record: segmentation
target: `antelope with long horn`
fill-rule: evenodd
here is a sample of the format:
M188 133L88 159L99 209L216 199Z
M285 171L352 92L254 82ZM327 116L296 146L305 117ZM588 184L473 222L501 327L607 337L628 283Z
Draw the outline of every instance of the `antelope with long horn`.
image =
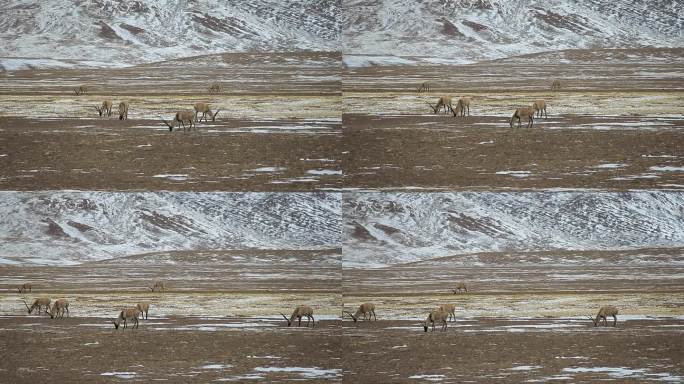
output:
M127 308L122 310L119 315L116 319L112 321L117 331L122 320L125 323L123 328L125 332L127 326L127 322L130 320L134 322L133 328L138 328L139 323L138 318L141 312L136 308Z
M108 117L110 117L113 104L111 100L104 100L101 107L95 107L95 108L98 112L100 117L101 117L106 113Z
M618 310L615 306L605 306L600 308L598 313L595 318L589 316L589 318L593 323L596 328L599 324L602 319L604 326L607 326L607 317L612 316L614 320L613 327L616 327Z
M456 305L452 304L442 304L437 308L441 311L446 312L448 313L448 317L447 321L449 320L456 321L455 311L456 307Z
M173 128L179 124L183 126L183 131L186 132L186 122L188 125L190 130L192 130L194 126L196 130L196 127L194 121L195 115L193 111L187 110L183 110L185 111L180 111L176 113L174 118L171 123L167 122L167 121L160 117L161 121L169 127L169 131L173 131Z
M454 295L463 291L467 294L468 290L465 283L461 282L457 284L457 286L452 290L453 292Z
M453 116L455 117L460 115L461 116L466 116L466 108L467 110L467 115L470 116L470 112L469 109L471 101L471 98L467 97L462 97L457 101L457 105L455 110L452 110Z
M558 80L554 80L552 83L551 90L560 90L561 88L561 82Z
M546 104L544 100L538 100L533 103L532 107L535 111L537 113L537 117L541 118L543 113L545 118L549 118L546 109Z
M298 305L295 309L289 319L285 314L279 313L286 319L289 328L296 317L298 320L298 326L301 326L301 321L302 317L306 317L307 319L306 327L310 326L309 325L309 321L313 322L312 327L315 326L315 320L313 314L313 310L310 306L306 305Z
M166 288L166 286L165 282L161 281L155 281L153 286L151 287L147 287L153 292L158 291L165 292Z
M418 87L417 91L418 93L425 92L429 92L430 90L430 85L428 82L424 82Z
M213 82L208 89L209 91L209 93L219 93L223 91L223 88L221 84L216 82Z
M197 116L200 112L202 113L202 117L200 117L199 122L201 122L203 118L204 118L207 123L208 121L207 115L208 115L212 117L212 121L214 121L220 110L218 110L214 113L212 112L210 104L204 103L197 103L194 105L195 115L195 119L197 122Z
M523 107L516 109L510 120L509 124L512 129L514 124L514 119L518 119L518 129L521 125L521 119L524 118L528 119L528 123L527 127L529 128L533 126L534 114L535 112L533 107Z
M435 322L441 322L442 324L441 330L446 332L447 326L447 321L449 314L448 312L445 312L439 309L430 312L423 325L424 331L428 333L428 323L432 323L432 332L434 332L435 326Z
M127 120L128 116L129 105L127 101L123 101L121 102L120 102L118 107L119 115L119 120Z
M37 308L39 315L41 312L41 310L44 305L45 309L45 313L48 313L48 311L51 301L51 299L47 297L41 297L35 299L32 304L30 308L26 301L22 300L24 303L27 309L29 314L31 314L33 310Z
M57 299L54 303L49 313L52 319L56 318L60 318L64 316L64 312L66 311L67 315L68 318L69 316L69 304L68 300L64 299Z
M32 284L28 283L24 283L18 288L18 292L20 293L31 292L32 290Z
M445 114L449 111L453 112L452 102L452 98L448 96L443 96L438 99L436 106L431 105L433 104L428 103L428 104L431 108L433 110L434 114L437 114L442 108L443 107L444 108L444 112Z
M137 304L136 307L140 312L140 317L146 319L148 318L149 309L150 307L150 303L148 302L141 302Z
M85 86L81 85L76 89L74 89L75 94L78 96L82 95L87 93L87 89Z
M375 305L371 303L364 303L360 305L355 314L351 314L350 312L345 312L353 319L355 323L358 321L360 315L363 315L363 320L366 321L368 315L368 320L373 320L377 321L377 317L375 313Z

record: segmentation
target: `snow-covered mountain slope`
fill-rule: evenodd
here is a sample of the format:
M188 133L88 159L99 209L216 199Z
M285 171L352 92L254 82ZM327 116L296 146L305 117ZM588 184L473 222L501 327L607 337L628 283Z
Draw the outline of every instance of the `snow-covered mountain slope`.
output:
M339 248L341 244L341 196L337 194L315 193L176 193L169 192L145 193L80 192L0 192L0 264L70 264L149 252L178 250L244 249L249 248L272 249L318 249Z
M77 59L87 66L98 65L119 66L221 52L313 50L322 51L340 51L340 0L301 0L285 1L269 0L247 1L203 0L49 0L40 1L7 0L0 3L0 57L26 58L8 62L8 69L20 69L27 66L56 67L78 65ZM31 60L27 58L45 58L54 60Z
M684 7L681 0L656 0L652 1L630 0L514 0L381 0L370 2L363 0L347 0L343 8L343 44L346 64L350 66L402 62L396 56L419 56L425 59L407 60L412 63L427 61L455 64L488 60L537 52L567 49L593 48L684 47Z
M405 193L393 194L367 193L346 195L343 202L344 222L343 262L345 266L379 266L423 260L444 256L482 252L509 251L594 250L610 250L652 247L684 247L684 192L634 192L621 193L580 192L470 193Z

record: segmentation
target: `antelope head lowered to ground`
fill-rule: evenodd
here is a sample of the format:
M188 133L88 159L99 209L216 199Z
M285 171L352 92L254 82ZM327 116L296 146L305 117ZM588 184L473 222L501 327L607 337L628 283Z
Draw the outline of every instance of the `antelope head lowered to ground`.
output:
M54 302L54 303L52 308L49 313L52 319L56 318L60 318L64 316L64 312L66 311L67 315L68 318L69 316L69 304L68 300L64 299L59 299Z
M470 112L469 109L471 101L471 97L462 97L457 101L457 105L455 110L452 110L453 114L454 117L459 116L466 116L466 109L467 111L467 115L470 116Z
M447 321L449 314L448 312L445 312L439 309L430 312L428 316L423 324L424 331L428 333L428 323L432 323L432 332L434 332L435 322L439 322L442 323L442 331L446 331L447 327Z
M194 121L195 115L193 111L187 110L183 110L185 111L180 111L175 114L174 118L171 123L167 122L167 121L160 117L162 122L169 127L169 131L173 131L173 128L179 124L183 126L183 131L186 132L186 122L188 125L190 131L194 126L196 130L196 127Z
M286 320L288 324L288 328L291 325L295 318L298 319L298 326L301 326L301 321L302 317L307 317L307 322L306 326L309 327L309 321L313 322L312 327L315 326L315 320L313 314L313 310L310 306L306 305L298 305L295 309L289 319L286 315L280 313Z
M74 91L77 96L87 93L87 87L82 85L75 89L74 90Z
M209 93L219 93L223 91L223 88L221 84L217 82L215 82L211 84L208 89L209 91Z
M30 307L28 305L26 301L22 300L27 308L29 315L35 309L39 310L37 311L39 315L43 306L45 307L45 313L48 313L48 311L51 301L51 299L47 297L41 297L35 299Z
M161 291L161 292L165 292L166 288L166 286L165 282L161 281L155 281L153 286L152 287L148 287L152 292Z
M130 320L134 322L133 328L137 328L139 324L138 319L140 312L137 308L126 308L120 312L119 316L114 320L112 322L117 330L119 327L122 320L124 323L124 332L127 326L127 322Z
M429 92L430 88L430 84L428 82L424 82L418 87L417 91L418 93L425 92Z
M511 128L512 128L514 124L514 120L517 119L518 121L518 129L521 125L521 119L524 118L528 119L528 123L527 127L529 128L533 126L534 114L535 112L533 107L523 107L515 110L514 114L513 114L509 123Z
M207 121L208 121L207 115L211 117L213 122L220 111L221 110L218 110L214 113L212 112L210 104L204 103L197 103L194 105L195 115L195 120L197 120L197 114L202 113L202 117L200 117L199 122L201 122L203 118Z
M101 107L95 107L95 108L98 112L100 117L102 117L106 112L107 116L111 116L111 112L113 104L111 100L104 100Z
M31 292L32 290L32 284L28 283L24 283L18 288L18 292L20 293Z
M119 120L127 120L128 116L128 112L129 106L128 102L124 101L123 101L121 102L120 102L118 107L119 115Z
M450 110L453 114L452 102L452 98L448 96L443 96L438 99L436 106L431 105L433 104L428 103L428 104L431 108L433 110L434 114L437 114L443 107L445 115Z
M375 321L377 321L377 317L375 313L375 305L371 303L364 303L360 305L355 314L351 314L350 312L345 312L353 319L355 323L358 321L360 315L363 315L363 321L367 320L368 315L368 320L372 320L374 318Z
M598 313L595 318L589 317L592 321L595 327L597 327L602 319L604 326L607 326L607 317L612 316L614 320L613 327L616 327L618 310L615 306L605 306L600 308Z
M463 291L467 293L468 291L468 290L465 283L461 282L459 283L458 283L456 287L452 290L454 294L455 294L459 293Z

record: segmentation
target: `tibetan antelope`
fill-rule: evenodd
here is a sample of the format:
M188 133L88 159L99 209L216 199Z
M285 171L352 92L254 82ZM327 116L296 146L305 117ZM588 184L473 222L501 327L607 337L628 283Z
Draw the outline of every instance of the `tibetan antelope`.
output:
M39 315L41 312L41 310L44 305L45 309L45 313L48 313L48 311L51 301L51 299L47 297L41 297L35 299L32 304L30 308L26 301L22 300L28 310L28 313L31 314L33 310L37 308Z
M18 292L20 293L31 292L32 290L32 284L28 283L24 283L18 288Z
M136 308L126 308L121 311L119 315L116 319L112 321L117 331L122 320L124 324L123 328L125 332L127 326L127 322L131 319L134 323L133 328L137 328L139 324L138 319L141 312Z
M208 115L212 117L213 122L220 111L221 110L218 110L214 113L213 114L211 108L210 104L204 103L197 103L194 105L195 115L195 121L197 121L197 116L200 112L202 113L202 117L200 117L199 122L201 122L203 118L208 122L207 114Z
M374 318L375 321L377 321L377 317L375 313L375 305L371 303L364 303L360 305L355 314L351 314L350 312L345 312L353 319L355 323L358 321L360 315L363 315L363 320L366 321L368 315L368 320L372 320Z
M142 319L144 315L144 319L147 319L150 306L150 303L148 302L141 302L137 304L136 307L140 312L140 318Z
M466 285L462 282L461 282L457 284L456 288L452 290L454 294L455 294L459 293L463 291L466 293L468 292Z
M223 91L223 88L221 84L216 82L215 82L211 84L208 89L209 93L219 93Z
M561 82L558 80L554 80L552 83L551 90L560 90L561 86Z
M118 107L119 115L119 120L127 120L128 116L129 105L127 101L123 101L121 102L120 102Z
M468 97L462 97L457 101L457 105L455 111L452 109L453 116L455 117L460 115L461 116L466 116L466 108L467 110L467 115L470 116L470 112L469 110L471 99Z
M428 104L432 109L435 115L436 115L443 106L445 115L450 110L453 114L452 102L452 98L448 96L444 96L439 98L436 105L434 107L432 104L428 103Z
M453 304L443 304L438 307L439 310L443 312L447 312L448 316L447 321L452 318L452 321L456 321L455 318L456 318L455 313L456 306Z
M418 87L417 91L418 93L425 92L429 92L430 90L430 85L428 82L424 82Z
M301 321L302 317L307 317L307 322L306 326L309 327L309 321L313 322L312 327L315 326L315 320L313 314L313 310L310 306L306 305L298 305L295 309L289 319L284 314L280 313L286 320L289 328L296 317L298 320L298 326L301 326Z
M100 117L102 117L106 112L107 116L111 116L111 112L113 104L111 100L104 100L101 107L95 107L95 108L98 112Z
M439 309L430 312L423 325L424 331L428 333L428 323L432 323L432 332L434 332L435 322L442 322L442 331L446 331L447 327L447 321L449 314L448 312L445 312Z
M522 107L517 109L516 109L510 120L509 124L512 129L514 124L513 122L517 117L518 121L518 129L521 125L521 118L528 118L528 123L527 127L529 128L533 126L534 114L535 112L533 107Z
M598 313L595 318L589 317L592 321L595 327L597 327L602 319L604 326L607 326L607 317L612 316L614 320L613 327L616 327L617 319L618 309L613 306L605 306L601 307Z
M74 90L75 94L78 96L82 95L87 93L87 87L86 87L82 85L75 89Z
M183 126L183 131L186 132L186 122L188 125L190 131L194 126L196 130L196 127L194 121L195 115L193 111L187 110L177 112L174 118L171 123L166 121L160 117L162 122L169 127L169 131L173 131L173 128L179 124Z
M64 313L66 309L67 317L69 317L69 304L68 300L64 299L57 299L54 303L49 313L52 319L56 318L60 318L64 316Z
M153 292L158 291L165 292L166 288L166 286L165 282L161 281L155 281L153 286L151 287L147 287Z
M538 100L533 103L532 107L535 111L537 114L536 118L537 117L541 118L543 113L545 118L549 118L546 109L546 104L544 100Z

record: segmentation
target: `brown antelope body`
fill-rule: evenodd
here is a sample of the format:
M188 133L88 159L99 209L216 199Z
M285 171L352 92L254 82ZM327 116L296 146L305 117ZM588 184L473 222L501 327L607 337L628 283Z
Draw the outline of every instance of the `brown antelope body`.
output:
M430 90L430 84L427 82L423 82L418 88L417 92L419 93L424 92L429 92Z
M443 304L438 307L439 310L443 312L447 312L448 313L448 317L447 321L451 319L452 321L456 321L455 311L456 307L454 304Z
M467 115L470 116L470 113L469 109L471 101L472 100L468 97L462 97L457 101L457 105L455 110L456 111L452 110L453 114L454 117L459 116L466 116L466 108L467 110Z
M197 103L194 105L195 115L195 121L197 121L197 115L202 112L202 117L200 117L199 122L201 122L203 118L208 122L208 120L207 115L212 117L212 121L215 121L215 119L220 110L218 110L214 113L212 112L210 104L204 103Z
M166 288L166 286L165 282L161 281L155 281L154 285L152 287L148 287L152 292L161 291L161 292L165 292Z
M607 317L612 316L614 320L613 327L616 327L618 310L615 306L605 306L600 308L598 313L595 318L589 317L592 321L595 327L597 327L602 319L604 326L607 326Z
M18 292L20 293L31 292L32 290L32 284L28 283L24 283L18 288Z
M68 318L69 316L69 304L68 300L64 299L57 299L54 303L49 313L52 319L57 318L62 318L64 315L65 310Z
M119 328L121 321L123 321L124 325L123 329L125 330L127 326L127 322L130 320L134 322L133 328L137 328L139 324L138 318L141 312L136 308L126 308L120 312L119 316L113 322L115 329Z
M558 80L554 80L552 83L551 90L560 90L561 86L561 82Z
M87 93L87 88L84 86L79 86L79 88L75 89L74 90L75 94L78 96L82 95Z
M468 292L468 290L465 283L462 282L457 284L456 288L452 290L454 294L456 294L462 292L462 291L466 293Z
M106 112L107 116L111 116L111 112L113 104L111 100L104 100L101 107L95 107L95 108L98 112L100 117L102 117Z
M119 120L127 120L128 116L128 112L129 106L128 102L124 101L123 101L121 102L120 102L118 107L119 115Z
M136 307L140 312L140 318L142 318L147 319L150 306L150 303L148 302L141 302L137 304Z
M298 319L298 326L301 326L301 321L302 317L306 317L307 319L306 327L310 326L309 325L309 321L313 322L312 327L315 326L315 320L313 314L313 310L310 306L306 305L301 305L296 307L289 319L288 320L287 316L281 313L281 314L286 320L288 324L288 328L291 325L295 318Z
M446 332L447 326L447 321L449 314L448 313L438 309L430 312L423 325L424 331L428 333L428 323L432 323L432 332L434 332L435 325L436 321L442 324L441 330Z
M223 88L221 84L217 83L212 83L208 89L209 91L209 93L219 93L223 91Z
M509 123L511 128L512 128L514 124L514 120L517 119L518 121L518 129L521 125L521 119L524 118L528 119L528 123L527 127L529 128L533 126L534 114L535 113L534 108L530 107L523 107L515 110L515 111Z
M546 119L548 116L546 109L546 104L544 100L538 100L533 103L532 107L535 111L537 113L537 117L541 118L543 114Z
M163 119L160 120L169 127L169 131L173 131L173 128L179 124L182 125L184 133L186 130L186 122L188 125L190 131L194 126L196 130L196 127L194 121L195 116L194 112L189 110L181 111L176 113L174 118L171 123L168 122Z
M368 316L368 320L373 320L377 321L377 317L375 313L375 305L371 303L364 303L360 305L355 314L351 314L350 312L345 312L350 315L354 322L358 321L360 315L363 315L363 320L366 321Z
M30 315L34 309L38 309L38 314L40 314L43 306L45 307L45 312L47 315L51 300L51 299L47 297L41 297L35 299L32 304L30 308L24 299L23 301L26 306L27 310Z
M443 107L445 115L450 110L453 114L452 99L452 98L448 96L443 96L438 99L438 100L436 105L434 106L429 103L428 104L432 109L434 113L435 114L437 114Z

